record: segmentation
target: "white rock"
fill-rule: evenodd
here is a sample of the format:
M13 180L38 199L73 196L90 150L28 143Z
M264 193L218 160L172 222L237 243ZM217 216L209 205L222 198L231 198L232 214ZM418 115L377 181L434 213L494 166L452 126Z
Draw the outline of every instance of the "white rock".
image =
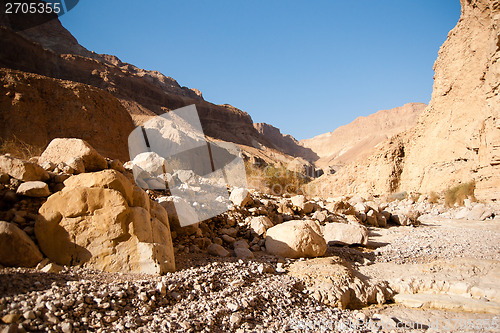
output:
M365 226L360 225L341 223L328 223L321 228L326 242L331 245L336 244L343 244L348 245L357 244L366 245L368 241L368 232Z
M56 138L51 141L40 157L39 162L40 164L46 162L51 162L57 165L62 162L76 170L81 168L74 164L77 163L72 159L81 159L85 167L85 172L100 171L107 168L107 161L91 146L84 140L73 138Z
M234 188L231 193L230 198L231 202L236 206L243 207L251 203L252 200L250 194L247 189L243 188Z
M50 195L50 191L48 186L45 182L39 181L30 181L28 182L22 183L18 188L16 192L19 196L20 195L31 197L46 197Z
M256 217L253 217L250 222L250 228L253 234L259 235L263 235L268 229L274 226L274 225L271 221L267 216L260 216Z

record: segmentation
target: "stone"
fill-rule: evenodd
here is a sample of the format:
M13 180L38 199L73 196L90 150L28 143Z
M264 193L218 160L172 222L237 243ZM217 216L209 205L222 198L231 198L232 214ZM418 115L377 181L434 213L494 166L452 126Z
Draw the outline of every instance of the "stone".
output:
M340 223L332 222L324 225L321 229L323 233L324 238L328 245L333 245L338 244L349 245L358 244L363 245L367 245L368 239L368 233L367 228L359 224L358 225L354 224Z
M231 254L225 248L218 244L212 243L207 248L207 252L212 255L215 256L223 257L227 257Z
M473 220L482 221L489 217L493 215L493 211L488 207L484 204L480 203L476 204L475 204L465 217L468 220Z
M38 248L28 235L14 224L3 221L0 221L0 264L4 266L12 266L33 267L43 259L43 256Z
M305 196L303 195L297 195L290 198L292 205L302 210L304 209L304 206L306 202Z
M271 264L267 263L262 263L257 267L257 271L261 274L268 273L274 273L274 268Z
M0 172L7 174L11 177L23 181L45 181L50 179L48 172L38 165L36 164L19 159L6 155L0 155ZM5 181L5 175L4 178Z
M378 214L372 208L371 211L370 209L366 215L366 221L369 225L377 227L378 225L378 220L377 216Z
M243 239L239 239L241 240L238 240L233 243L233 247L234 249L239 248L246 248L248 249L250 247L247 241L248 240Z
M354 208L357 212L362 213L368 213L369 209L370 209L369 206L368 206L361 202L357 202L354 206Z
M410 221L407 215L399 211L395 212L393 212L391 216L390 222L394 223L393 224L405 226L410 224Z
M221 238L222 238L224 242L231 244L235 242L235 238L232 237L226 234L222 235Z
M82 264L87 267L112 272L132 272L154 274L161 274L176 270L167 212L158 204L151 202L149 207L130 206L128 201L139 202L134 194L131 183L126 183L126 178L114 170L74 176L65 181L66 187L61 191L49 197L39 210L40 214L35 224L35 233L41 249L46 256L59 265L73 265Z
M265 242L266 252L288 258L313 257L321 256L326 252L327 246L326 242L322 235L320 227L317 222L310 220L292 220L273 227L267 230Z
M11 324L17 322L20 318L21 317L19 314L15 313L11 313L6 315L5 314L2 318L2 321L7 324Z
M268 229L273 227L274 225L270 219L266 216L260 216L256 217L252 217L250 221L250 228L253 234L258 235L263 235Z
M80 168L75 165L76 162L71 160L80 158L83 163L86 172L100 171L106 169L108 165L106 160L89 144L85 141L81 139L71 138L56 138L51 141L40 157L39 163L50 162L55 164L64 163L72 167L76 171Z
M190 225L181 225L180 221L185 221L189 222L198 221L198 215L195 210L187 201L180 197L176 196L170 196L166 197L161 197L156 200L167 212L170 223L172 230L176 231L178 235L191 235L197 233L199 229L198 222Z
M379 214L376 214L377 222L378 227L383 227L381 228L387 227L387 219L385 215L381 213L377 213Z
M328 216L328 215L326 211L315 211L311 218L320 222L323 222L327 220Z
M243 319L243 318L242 314L238 313L234 313L230 315L229 321L230 323L237 326L238 324L239 326Z
M28 182L22 183L18 188L16 192L19 196L20 195L31 197L46 197L50 195L50 192L49 187L45 182L39 181L30 181Z
M249 259L254 258L254 253L247 248L243 247L236 247L234 250L235 254L237 258L245 259Z
M84 173L86 171L85 166L84 160L80 157L71 157L69 160L64 163L68 167L72 169L74 174Z
M48 264L44 266L44 267L40 269L42 272L49 273L58 273L62 271L63 269L63 267L54 263L48 263Z
M234 206L242 207L246 206L251 203L252 200L250 194L247 189L243 188L234 188L231 193L230 198L230 199Z
M10 180L10 176L6 173L0 172L0 184L9 184Z

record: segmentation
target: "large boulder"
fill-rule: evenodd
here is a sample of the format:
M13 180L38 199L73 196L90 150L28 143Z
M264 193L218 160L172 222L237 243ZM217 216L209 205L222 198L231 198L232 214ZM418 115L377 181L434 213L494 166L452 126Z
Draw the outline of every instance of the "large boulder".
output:
M56 138L51 141L38 160L39 164L47 162L51 162L55 164L64 163L68 165L76 165L76 161L81 160L85 168L85 172L89 172L100 171L106 169L108 165L106 159L102 156L91 146L85 141L81 139L71 138Z
M321 228L322 230L325 241L330 245L340 244L345 245L350 245L355 244L366 245L368 241L368 233L367 228L359 224L343 223L338 223L334 222L332 223L328 223Z
M87 267L112 272L136 272L152 274L159 274L176 270L167 212L161 206L144 197L127 179L114 170L106 170L98 173L81 175L68 179L63 190L49 197L39 210L40 216L35 225L35 233L41 249L46 256L56 263L63 265L83 264Z
M323 238L320 226L317 222L310 220L293 220L275 226L267 230L265 246L268 253L290 258L311 257L321 256L326 252L327 246L325 239Z
M13 224L4 221L0 221L0 264L6 266L12 266L33 267L44 258L38 248L26 233Z
M38 165L30 162L19 159L6 155L0 155L0 172L10 175L12 177L22 181L44 181L50 179L48 172Z

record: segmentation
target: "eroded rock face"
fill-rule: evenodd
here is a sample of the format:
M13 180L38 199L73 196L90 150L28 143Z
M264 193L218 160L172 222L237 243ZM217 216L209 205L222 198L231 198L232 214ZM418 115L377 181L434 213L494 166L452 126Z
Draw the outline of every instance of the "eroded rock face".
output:
M98 173L83 174L69 178L65 183L66 187L62 191L50 196L40 210L40 216L35 225L35 233L41 249L46 256L56 263L63 265L83 264L89 267L112 272L137 272L159 274L175 270L175 264L167 212L159 205L140 195L140 190L134 188L127 178L114 170L106 170Z
M320 167L345 165L357 159L368 156L372 153L376 145L390 137L409 129L417 124L417 120L419 116L424 110L427 105L422 103L408 103L403 106L394 108L389 110L382 110L370 115L366 117L359 117L348 125L342 126L331 132L319 135L313 138L300 141L300 144L314 151L320 158L315 164Z
M2 138L8 139L14 136L30 144L44 148L53 138L72 137L77 137L85 140L107 157L128 160L127 136L134 128L131 117L117 99L107 92L81 83L59 80L59 75L55 78L39 75L40 73L34 70L35 74L0 68L0 108L5 111L0 114L0 134ZM43 59L39 52L35 51L31 54L38 54ZM17 41L12 41L16 46ZM50 62L54 60L45 59ZM0 64L2 58L0 54Z
M311 220L293 220L275 226L267 230L265 245L267 252L284 257L292 258L309 257L315 257L322 256L326 251L327 245L322 235L320 227L318 223Z
M415 127L393 138L384 144L369 159L356 161L328 178L316 181L317 188L323 186L324 193L349 194L356 193L365 196L401 191L425 193L444 191L453 185L476 180L476 197L481 200L500 200L500 107L499 83L500 79L500 49L498 45L500 9L496 0L481 0L467 1L463 0L461 18L442 46L434 66L435 78L431 102L419 118L418 123Z
M12 223L9 223L4 221L0 221L0 264L6 266L13 266L32 267L42 260L43 257L38 248L25 232L20 229Z

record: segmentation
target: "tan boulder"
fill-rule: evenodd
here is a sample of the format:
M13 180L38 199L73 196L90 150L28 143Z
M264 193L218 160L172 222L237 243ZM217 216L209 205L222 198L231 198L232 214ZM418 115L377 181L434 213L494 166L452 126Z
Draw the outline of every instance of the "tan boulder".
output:
M0 221L0 264L6 266L12 266L33 267L44 258L38 248L28 235L14 224L3 221Z
M0 172L5 173L14 178L24 181L44 181L49 179L49 174L43 168L36 164L6 155L0 155Z
M66 186L62 191L50 196L45 204L39 209L40 216L35 225L35 232L41 249L50 259L58 264L67 265L83 264L87 267L113 272L137 272L153 274L160 274L175 270L175 263L167 213L159 204L145 204L143 198L127 179L113 169L92 174L84 174L70 178L65 182ZM132 206L127 202L144 204L142 206Z
M319 223L309 220L293 220L275 226L267 230L265 246L268 253L290 258L313 257L322 256L326 251L327 245L322 235Z
M78 158L82 160L86 172L99 171L106 169L108 166L107 161L91 146L85 141L81 139L71 138L56 138L51 141L39 159L39 163L41 164L45 162L51 162L55 164L64 163L69 165L69 163L74 164Z

